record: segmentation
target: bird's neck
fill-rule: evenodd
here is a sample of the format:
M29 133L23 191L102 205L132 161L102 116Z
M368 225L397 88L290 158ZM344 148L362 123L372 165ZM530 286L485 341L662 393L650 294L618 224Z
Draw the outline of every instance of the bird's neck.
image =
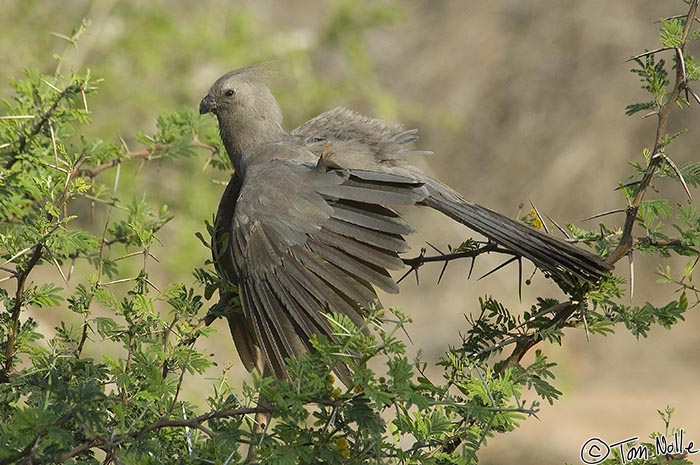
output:
M250 119L243 121L227 121L221 118L220 123L221 137L234 169L242 176L244 176L247 166L254 161L255 157L264 145L280 140L286 134L279 121L272 119Z

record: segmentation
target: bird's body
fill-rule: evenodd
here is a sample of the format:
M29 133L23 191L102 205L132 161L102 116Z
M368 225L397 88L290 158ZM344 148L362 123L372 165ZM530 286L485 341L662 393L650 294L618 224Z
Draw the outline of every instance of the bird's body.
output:
M215 221L214 258L220 272L232 283L238 284L243 312L226 316L239 353L248 370L267 368L280 379L287 376L284 359L312 349L309 340L316 333L333 338L331 326L323 314L330 311L344 313L360 326L363 320L361 310L377 302L376 287L392 294L399 290L389 271L404 267L399 254L409 250L404 237L414 231L393 209L398 206L427 205L466 225L519 256L532 260L540 269L562 280L598 281L610 268L595 255L487 209L466 201L460 194L405 162L405 156L418 152L410 146L417 138L416 132L341 108L328 111L288 133L283 130L280 109L255 68L246 68L221 76L201 103L200 113L213 112L218 117L222 140L236 170L223 196Z

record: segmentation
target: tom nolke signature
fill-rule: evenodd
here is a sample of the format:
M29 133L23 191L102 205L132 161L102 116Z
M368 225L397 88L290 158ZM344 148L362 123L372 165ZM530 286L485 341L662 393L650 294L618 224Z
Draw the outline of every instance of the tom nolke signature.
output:
M645 445L635 444L639 437L633 437L612 443L608 443L602 439L597 437L591 438L585 442L581 448L580 455L581 460L584 464L591 465L600 463L607 459L613 450L617 450L621 458L623 464L636 459L641 459L648 460L650 455L659 456L683 456L700 452L700 450L693 441L689 441L685 438L683 429L674 432L672 437L658 436L654 438L654 447L652 450Z

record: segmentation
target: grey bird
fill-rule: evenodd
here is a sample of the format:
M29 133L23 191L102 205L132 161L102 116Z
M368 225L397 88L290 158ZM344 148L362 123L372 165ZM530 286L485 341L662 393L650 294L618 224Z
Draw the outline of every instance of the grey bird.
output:
M417 130L410 130L339 107L325 112L289 132L283 130L281 110L267 86L264 69L254 66L231 71L218 79L200 103L199 112L216 114L223 143L235 170L221 200L215 220L212 248L217 269L231 284L238 285L242 311L226 314L237 350L246 369L270 372L280 379L288 378L284 360L313 349L309 338L318 333L334 339L332 328L323 314L330 311L346 314L359 327L363 322L362 310L377 302L376 288L395 294L400 289L388 271L404 268L400 254L410 249L404 237L414 230L393 208L417 205L430 207L471 228L516 255L529 259L542 271L565 283L596 283L613 268L596 255L487 208L469 202L454 190L404 161L407 156L421 152L411 147L417 138ZM223 292L222 302L232 297Z

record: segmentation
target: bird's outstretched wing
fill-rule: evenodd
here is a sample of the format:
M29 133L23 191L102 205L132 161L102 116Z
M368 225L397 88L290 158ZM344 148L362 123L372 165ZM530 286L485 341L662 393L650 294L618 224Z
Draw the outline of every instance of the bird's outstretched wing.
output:
M360 167L370 170L411 177L424 183L429 195L420 203L438 211L482 234L490 240L531 261L541 269L565 283L574 284L576 279L594 283L603 278L612 267L595 254L539 231L523 223L468 201L450 187L428 176L404 161L406 155L423 152L413 150L409 144L417 139L417 131L405 130L400 126L365 116L344 108L335 108L319 115L291 132L303 137L313 151L320 152L319 145L329 143L330 151L327 164L334 167L350 169Z
M403 268L403 263L397 254L409 248L403 236L414 231L389 205L413 205L426 197L427 191L421 182L409 177L358 170L322 170L314 164L275 161L250 166L247 170L230 223L228 247L222 248L238 279L242 307L249 330L273 374L281 378L287 377L284 359L312 349L309 340L314 334L323 334L333 339L334 335L324 313L331 311L344 313L360 327L363 322L361 307L367 308L378 299L373 285L393 294L399 290L387 270Z

